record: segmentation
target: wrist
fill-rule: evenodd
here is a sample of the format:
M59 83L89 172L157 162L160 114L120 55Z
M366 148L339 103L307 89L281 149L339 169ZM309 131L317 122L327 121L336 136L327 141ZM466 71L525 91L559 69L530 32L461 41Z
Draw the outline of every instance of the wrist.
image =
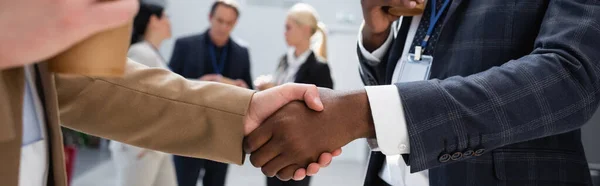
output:
M351 125L348 126L349 132L353 140L361 138L375 138L375 131L374 124L369 103L367 94L365 90L354 91L345 94L341 97L347 104L343 107L349 109L351 113L348 118L347 122Z
M369 28L370 27L365 25L362 30L362 40L363 46L367 51L372 52L381 46L387 39L391 30L391 27L388 27L385 31L381 32L374 32Z
M258 121L256 113L256 108L253 108L256 106L255 99L257 96L255 93L252 97L247 109L245 116L243 118L243 124L242 124L244 135L245 136L249 134L255 129L257 128L259 124Z

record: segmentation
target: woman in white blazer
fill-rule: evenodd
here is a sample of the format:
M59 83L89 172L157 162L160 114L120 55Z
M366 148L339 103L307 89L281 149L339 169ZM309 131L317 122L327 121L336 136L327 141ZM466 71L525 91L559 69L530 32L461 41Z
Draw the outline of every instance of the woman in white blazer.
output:
M112 157L115 164L117 177L115 186L176 186L177 184L173 163L170 155L160 152L140 148L113 141L110 145ZM157 49L164 40L171 37L171 31L169 19L164 13L164 8L156 5L145 4L141 4L140 9L134 21L134 28L131 45L128 53L128 57L133 60L149 67L158 68L167 68L166 62L160 54Z

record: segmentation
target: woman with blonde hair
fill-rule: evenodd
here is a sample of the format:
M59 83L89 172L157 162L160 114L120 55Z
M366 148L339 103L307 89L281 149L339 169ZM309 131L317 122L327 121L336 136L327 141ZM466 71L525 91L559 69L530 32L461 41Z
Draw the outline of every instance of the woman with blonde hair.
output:
M257 89L262 90L275 86L287 83L298 83L313 84L319 87L333 88L333 82L329 67L326 62L327 58L326 33L323 23L319 22L317 13L313 7L307 4L299 3L292 7L288 12L285 25L286 30L285 35L286 42L290 49L281 59L272 83L257 83ZM308 186L310 181L310 177L300 181L281 181L277 178L267 178L267 186Z
M287 83L297 83L314 84L320 87L333 88L333 82L329 67L326 62L327 60L327 38L325 25L318 20L318 16L315 9L310 5L302 3L298 3L291 8L288 12L285 24L285 36L286 42L289 47L288 51L281 59L273 79L260 77L254 82L258 90L264 90L279 85Z

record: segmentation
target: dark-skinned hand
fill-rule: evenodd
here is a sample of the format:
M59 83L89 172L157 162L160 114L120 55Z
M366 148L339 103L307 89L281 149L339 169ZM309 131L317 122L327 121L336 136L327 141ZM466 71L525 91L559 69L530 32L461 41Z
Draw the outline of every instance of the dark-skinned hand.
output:
M398 7L415 8L417 4L424 3L424 0L361 0L362 12L363 10L364 26L362 31L363 37L363 44L366 49L370 51L374 50L383 44L387 38L390 31L390 27L392 23L400 17L387 13L389 12L385 11L391 7Z
M284 181L292 178L295 170L305 167L313 162L317 162L320 155L326 152L331 152L342 147L355 139L374 136L374 129L367 97L364 91L341 93L332 91L328 89L319 89L320 95L325 109L320 112L316 112L306 107L304 103L300 102L289 103L270 117L258 128L245 138L245 152L251 152L250 161L256 167L261 167L264 174L270 177L276 176Z

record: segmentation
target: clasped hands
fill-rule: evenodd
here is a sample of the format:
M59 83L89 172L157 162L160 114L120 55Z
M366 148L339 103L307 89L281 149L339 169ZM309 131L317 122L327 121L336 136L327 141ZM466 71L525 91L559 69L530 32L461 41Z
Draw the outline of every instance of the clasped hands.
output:
M374 129L367 97L365 91L343 92L338 92L328 89L318 89L315 85L295 84L287 84L256 93L253 97L245 121L245 129L244 152L251 153L250 162L256 167L261 167L262 172L269 177L276 176L280 179L286 181L291 179L302 180L305 176L315 174L320 168L328 165L333 157L341 154L341 147L356 139L374 136Z

